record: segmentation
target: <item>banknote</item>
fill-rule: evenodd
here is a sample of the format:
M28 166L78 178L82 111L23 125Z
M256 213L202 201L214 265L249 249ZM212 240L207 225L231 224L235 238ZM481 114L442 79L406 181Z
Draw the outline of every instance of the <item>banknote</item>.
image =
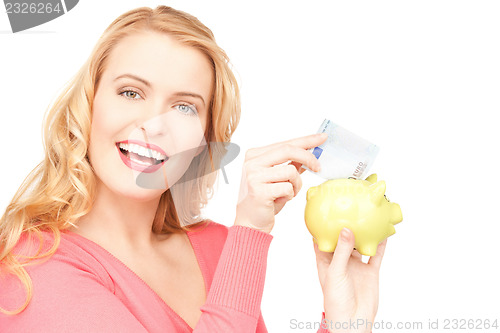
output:
M352 178L357 179L365 179L379 151L379 147L334 123L327 119L325 119L319 128L318 133L327 133L329 138L321 145L317 147L309 149L319 161L322 169L318 172L312 171L304 165L302 167L326 179Z

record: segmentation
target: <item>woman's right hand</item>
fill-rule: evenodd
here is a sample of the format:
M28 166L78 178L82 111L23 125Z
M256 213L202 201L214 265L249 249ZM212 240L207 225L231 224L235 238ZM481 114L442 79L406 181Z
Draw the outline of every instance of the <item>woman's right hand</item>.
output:
M296 196L302 185L300 174L305 171L300 165L305 165L312 170L318 171L320 164L314 155L306 150L321 145L327 138L326 134L319 135L315 134L277 143L263 147L250 149L246 152L236 213L235 225L245 226L269 233L274 226L275 216L287 202ZM292 162L285 165L279 165L288 161Z

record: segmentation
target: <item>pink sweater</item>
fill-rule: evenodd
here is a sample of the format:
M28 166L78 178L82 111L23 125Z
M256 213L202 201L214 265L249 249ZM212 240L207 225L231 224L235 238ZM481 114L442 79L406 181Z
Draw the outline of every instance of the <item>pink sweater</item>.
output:
M13 316L0 315L0 331L5 332L205 332L267 332L260 309L264 285L268 250L273 236L253 229L239 226L227 227L209 220L206 225L187 232L204 278L207 295L206 303L201 307L202 315L194 330L160 298L146 283L123 263L99 245L77 234L67 231L61 232L61 242L55 254L46 262L25 266L33 282L33 297L27 308L20 314ZM25 299L25 293L17 277L0 277L0 306L10 310L21 306ZM16 247L16 253L33 254L38 250L38 241L27 242L28 238L23 235ZM44 251L53 243L52 233L44 232ZM324 328L317 332L328 332Z

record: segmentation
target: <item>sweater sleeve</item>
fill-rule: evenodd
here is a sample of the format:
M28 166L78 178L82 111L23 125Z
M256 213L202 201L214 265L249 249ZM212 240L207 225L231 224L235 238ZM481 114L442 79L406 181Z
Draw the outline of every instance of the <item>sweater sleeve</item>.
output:
M201 307L202 315L193 333L210 332L248 332L255 333L260 315L260 308L264 286L269 246L273 236L264 232L241 226L231 226L229 230L214 276L212 284L205 304ZM259 332L267 332L264 325L260 325Z

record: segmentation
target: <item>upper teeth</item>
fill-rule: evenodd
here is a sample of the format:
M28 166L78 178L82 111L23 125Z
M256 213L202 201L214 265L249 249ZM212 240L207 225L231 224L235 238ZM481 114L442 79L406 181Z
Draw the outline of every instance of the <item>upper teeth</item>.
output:
M136 144L126 143L119 143L119 147L130 152L132 152L145 157L151 157L156 159L160 161L165 160L167 156L163 154L158 151L148 148Z

